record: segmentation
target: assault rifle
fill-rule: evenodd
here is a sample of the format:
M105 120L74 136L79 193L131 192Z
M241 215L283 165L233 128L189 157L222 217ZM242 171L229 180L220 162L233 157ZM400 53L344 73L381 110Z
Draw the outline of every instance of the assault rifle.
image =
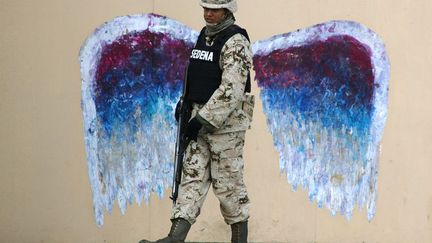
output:
M177 132L176 144L175 148L174 169L173 181L172 190L172 194L170 198L173 200L174 205L175 205L178 195L179 184L181 183L181 179L183 166L183 160L185 151L191 139L186 137L186 131L189 119L191 115L191 106L189 102L185 101L183 97L181 97L179 102L179 107L180 107L178 123Z

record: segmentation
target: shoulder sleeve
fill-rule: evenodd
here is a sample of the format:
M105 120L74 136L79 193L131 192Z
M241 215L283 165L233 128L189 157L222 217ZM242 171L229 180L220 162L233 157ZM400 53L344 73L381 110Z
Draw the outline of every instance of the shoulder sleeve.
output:
M232 66L237 65L241 65L240 68L245 72L249 73L249 69L251 68L252 64L252 53L251 46L247 38L243 35L239 33L234 35L227 41L222 49L221 53L220 64L221 69L224 70Z

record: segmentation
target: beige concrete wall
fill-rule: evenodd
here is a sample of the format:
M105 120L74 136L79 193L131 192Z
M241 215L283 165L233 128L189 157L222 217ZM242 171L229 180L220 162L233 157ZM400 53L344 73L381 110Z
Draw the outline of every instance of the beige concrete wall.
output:
M153 197L148 205L132 205L122 217L117 209L106 218L104 227L99 230L94 221L90 186L87 174L80 103L80 80L78 54L82 42L99 25L117 16L152 11L178 20L196 29L202 27L201 12L196 0L38 0L0 0L0 242L134 242L145 236L154 239L166 233L169 226L170 200ZM382 144L382 154L380 163L377 214L371 223L367 221L365 212L356 211L350 223L342 216L332 216L327 209L318 209L315 203L308 202L306 191L292 192L284 177L279 174L277 154L273 148L270 135L267 131L261 105L256 106L253 128L248 134L245 151L246 165L246 181L252 201L250 228L250 241L306 242L432 242L432 144L431 71L432 57L432 18L429 14L432 4L431 0L239 0L238 22L247 28L253 41L333 19L347 19L361 22L380 34L386 44L392 66L389 99L389 115ZM210 193L202 213L188 239L196 241L229 241L229 228L223 223L215 197Z

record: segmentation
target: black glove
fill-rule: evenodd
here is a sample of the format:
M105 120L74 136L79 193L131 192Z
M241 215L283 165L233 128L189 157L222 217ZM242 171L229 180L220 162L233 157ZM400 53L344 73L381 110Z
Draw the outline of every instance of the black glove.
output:
M202 125L196 117L195 117L191 120L190 120L187 126L186 132L186 136L187 138L192 140L197 141L197 138L199 131L202 127Z

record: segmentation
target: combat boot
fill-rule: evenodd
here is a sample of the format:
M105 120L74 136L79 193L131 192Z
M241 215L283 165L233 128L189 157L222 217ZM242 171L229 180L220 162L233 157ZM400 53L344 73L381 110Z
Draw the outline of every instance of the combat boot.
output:
M232 235L231 242L234 243L247 243L248 227L247 225L248 221L243 221L245 222L239 222L231 225Z
M187 221L181 218L177 218L172 220L172 225L168 236L162 239L156 241L153 243L184 243L185 240L188 232L191 227L191 224ZM146 240L142 240L138 243L152 243L154 242Z

